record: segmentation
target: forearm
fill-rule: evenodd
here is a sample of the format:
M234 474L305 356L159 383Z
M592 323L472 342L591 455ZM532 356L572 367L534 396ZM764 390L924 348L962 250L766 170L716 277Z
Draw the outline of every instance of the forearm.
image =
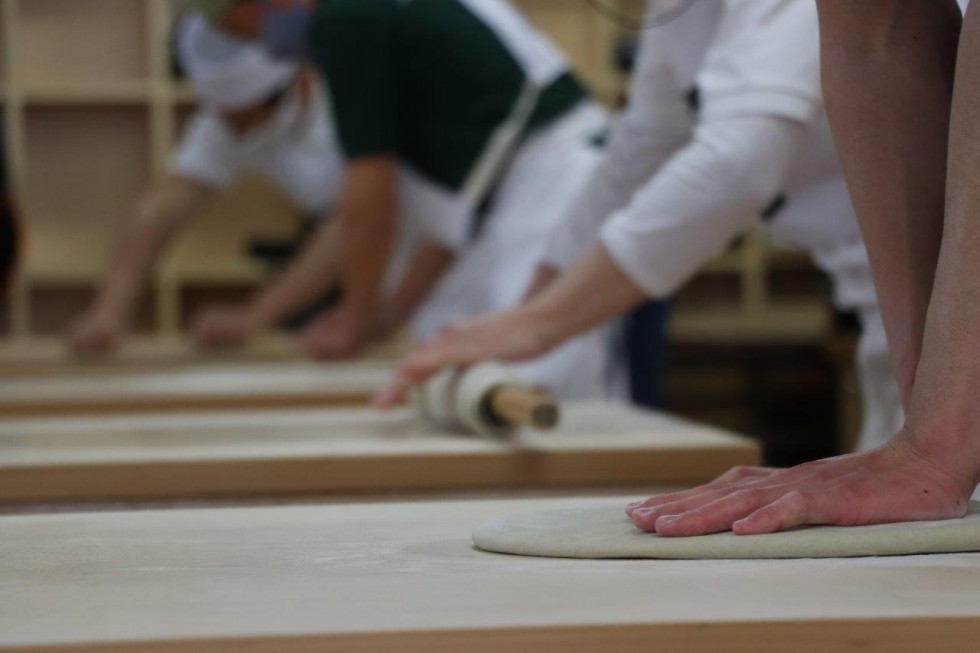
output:
M312 239L303 249L296 260L278 277L255 297L250 304L249 311L256 322L264 328L274 326L316 301L323 293L339 284L341 269L341 218L335 215L318 228Z
M925 333L907 423L927 451L936 450L952 462L951 468L961 474L974 487L980 480L980 364L980 257L980 232L977 228L977 217L980 213L980 182L976 176L980 165L980 129L976 117L976 109L980 104L980 15L975 4L968 14L964 28L957 72L950 133L948 179L945 196L945 218L941 250L926 321Z
M526 314L539 328L539 334L548 349L588 331L625 312L646 299L644 292L639 288L622 272L602 245L596 245L590 252L527 301L517 310Z
M538 266L533 279L522 298L522 303L526 303L539 295L560 277L561 271L553 266L544 264Z
M385 323L389 331L396 331L404 326L430 294L432 290L456 260L455 252L434 241L426 241L417 248L413 254L405 273L400 281L385 310Z
M343 254L342 277L345 309L356 323L366 325L372 323L377 313L381 287L397 232L396 223L397 206L394 187L394 162L387 158L379 158L356 163L349 167L343 204L342 231Z
M128 314L136 298L145 286L158 259L169 242L185 223L211 197L211 191L185 180L171 177L164 180L141 198L135 215L128 225L117 248L117 254L109 275L100 290L96 303L102 309L121 315Z
M913 391L942 235L950 105L960 19L955 1L906 2L902 0L873 0L865 2L820 1L824 88L828 111L870 257L896 374L907 408Z

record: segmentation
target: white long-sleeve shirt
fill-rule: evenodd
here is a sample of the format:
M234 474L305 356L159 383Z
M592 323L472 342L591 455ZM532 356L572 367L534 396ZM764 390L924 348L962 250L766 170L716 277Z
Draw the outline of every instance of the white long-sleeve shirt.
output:
M817 263L834 277L838 305L856 308L876 305L868 262L823 109L819 73L818 25L814 3L795 0L700 0L676 21L644 33L627 109L610 142L605 159L551 243L545 262L564 268L585 253L599 238L624 272L652 297L672 294L706 262L718 254L780 195L786 200L769 227L775 239L809 249Z

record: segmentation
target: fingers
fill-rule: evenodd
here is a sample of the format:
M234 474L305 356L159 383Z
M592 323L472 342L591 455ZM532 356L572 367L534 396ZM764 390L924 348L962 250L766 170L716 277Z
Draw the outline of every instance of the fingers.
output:
M732 524L732 531L738 535L766 534L784 530L807 524L822 523L830 523L823 511L822 506L811 498L814 495L806 495L797 491L791 491L778 499L754 511L750 514Z
M444 368L465 366L485 360L497 358L509 360L529 357L541 352L533 351L524 343L525 330L516 312L491 316L478 316L443 328L436 337L422 344L399 365L392 379L373 399L372 404L379 409L389 408L403 401L412 387L421 383Z
M655 496L645 500L628 504L626 508L627 515L631 515L636 509L648 509L669 503L674 503L689 497L703 494L706 490L723 488L734 489L739 484L768 479L778 472L786 471L781 469L750 466L737 466L708 483L693 489Z
M703 535L731 530L733 523L743 519L781 496L786 491L780 488L738 490L701 506L678 514L660 516L654 525L654 530L658 535L666 537L685 537Z
M399 364L390 380L375 396L371 402L374 407L382 410L394 407L405 401L411 388L423 382L447 365L445 355L439 350L431 346L423 345L415 353L411 354Z
M662 504L651 508L637 508L632 511L631 519L640 529L666 537L698 536L730 530L737 535L751 535L772 533L810 524L830 524L847 525L845 517L850 507L848 493L840 489L812 492L797 490L785 485L747 487L740 489L719 489Z
M703 506L732 493L731 489L716 489L687 494L667 501L659 501L646 506L636 508L628 513L631 519L636 526L648 532L654 532L657 520L662 516L678 515Z
M372 403L375 408L386 409L398 405L404 401L412 387L420 384L444 368L466 365L484 359L483 351L470 337L470 331L464 324L445 328L433 339L422 344L399 364L393 376L386 386L374 396Z

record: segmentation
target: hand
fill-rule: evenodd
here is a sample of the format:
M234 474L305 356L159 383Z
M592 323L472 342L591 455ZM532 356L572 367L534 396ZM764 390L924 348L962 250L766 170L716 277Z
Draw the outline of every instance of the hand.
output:
M80 318L73 326L69 334L69 345L75 355L102 355L110 353L118 347L126 329L125 319L116 312L102 308L94 308Z
M232 346L241 346L265 326L247 308L228 306L213 306L205 309L194 318L191 328L191 334L196 343L203 348L216 348Z
M511 311L473 319L445 328L434 338L420 346L400 363L392 379L374 398L373 405L381 409L393 407L403 402L410 388L418 384L445 367L465 365L488 359L519 360L534 358L548 351L555 344L548 336L540 321L536 319L526 310L516 309Z
M315 358L321 360L333 360L353 357L363 349L370 340L369 335L370 327L366 326L346 306L342 305L328 313L325 317L315 320L301 335L299 339L302 346Z
M810 524L849 526L911 521L952 519L964 516L977 476L966 477L952 472L957 466L921 451L913 435L906 429L884 446L872 451L817 461L786 470L755 468L737 468L709 484L690 490L656 497L627 506L627 514L638 528L664 536L694 536L730 530L739 535L764 534Z

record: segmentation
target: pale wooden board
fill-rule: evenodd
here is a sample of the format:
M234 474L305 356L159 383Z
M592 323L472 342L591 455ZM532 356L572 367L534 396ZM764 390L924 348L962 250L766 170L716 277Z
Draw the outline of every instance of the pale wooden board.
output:
M64 414L132 412L159 410L185 410L252 409L297 406L330 406L363 404L388 379L392 364L377 362L345 363L292 362L288 363L219 363L150 371L54 377L5 377L0 387L0 417L45 416Z
M599 402L564 405L562 425L551 433L524 432L510 442L439 432L421 422L409 408L384 414L365 409L345 409L19 420L0 421L0 501L53 501L238 496L292 493L343 493L494 488L598 487L705 481L738 464L758 464L759 452L755 442L708 427L616 404Z
M980 554L964 554L883 558L771 561L596 561L523 558L475 551L469 535L480 522L523 511L624 504L626 498L320 506L19 517L0 518L0 651L258 652L368 652L611 651L632 653L736 651L758 653L849 651L900 653L915 651L974 652L980 639Z
M260 338L245 347L206 351L198 349L184 337L134 337L126 339L117 351L101 356L77 356L72 354L64 338L34 338L27 340L0 341L0 369L6 375L47 374L89 374L157 367L224 362L249 362L302 360L304 356L294 341L284 337L269 336Z
M245 346L203 351L185 336L130 337L123 342L117 351L101 356L74 356L63 338L42 337L28 339L0 340L0 371L4 376L105 374L132 371L155 371L208 364L225 363L286 362L308 360L308 356L292 337L271 333L255 338ZM390 341L368 350L360 360L389 361L396 359L410 347L410 340L403 334Z

